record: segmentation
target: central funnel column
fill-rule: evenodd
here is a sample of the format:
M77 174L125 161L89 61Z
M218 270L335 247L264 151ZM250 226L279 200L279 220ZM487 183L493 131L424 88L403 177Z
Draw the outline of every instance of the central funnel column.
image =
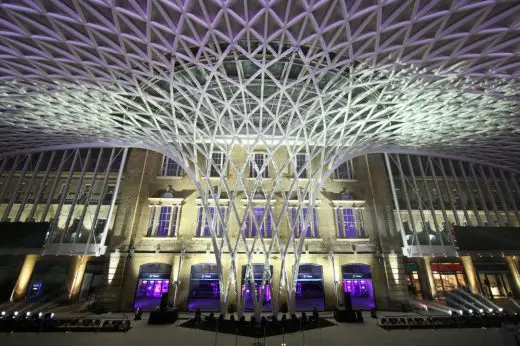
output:
M305 239L308 235L317 233L314 210L322 183L336 155L336 151L322 146L309 146L306 141L288 143L284 140L266 143L258 140L251 142L244 141L222 144L217 141L192 147L191 162L186 163L194 177L206 223L201 226L211 238L215 260L219 273L221 313L227 312L230 293L236 297L237 312L240 318L244 312L246 286L252 298L255 316L260 317L264 300L270 300L273 313L278 313L282 296L287 299L288 307L291 312L295 312L295 298L299 266ZM272 259L276 259L279 264L277 282L273 282ZM244 276L238 258L246 260ZM288 263L294 263L291 268ZM274 285L275 291L270 290Z

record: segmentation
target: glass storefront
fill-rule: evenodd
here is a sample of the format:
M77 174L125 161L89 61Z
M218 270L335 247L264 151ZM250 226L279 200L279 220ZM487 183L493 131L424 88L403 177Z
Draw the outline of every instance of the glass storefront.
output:
M419 274L419 269L417 263L406 263L406 277L408 292L410 297L416 299L420 300L424 299Z
M138 281L138 286L134 303L134 308L139 308L143 310L154 310L160 305L162 294L168 294L169 288L169 275L150 273L151 274L146 273L141 276Z
M66 285L70 263L70 259L43 259L36 262L25 296L25 301L36 302L47 302L65 297L67 297L67 292Z
M344 294L350 294L353 310L370 310L375 308L375 303L373 286L371 269L370 266L363 264L351 264L347 265L343 265L342 268L343 288Z
M301 311L311 311L315 308L320 311L324 311L325 307L325 295L324 291L322 266L313 264L302 264L299 268L295 299L296 305L296 310Z
M444 298L446 294L451 292L459 288L464 288L467 286L464 271L463 265L459 263L435 263L430 265L431 266L437 298Z
M169 293L171 269L170 265L155 263L151 264L146 264L141 266L138 279L133 308L148 311L157 309L160 305L162 296Z
M216 264L200 264L198 265L193 265L191 270L190 281L190 289L188 297L188 311L194 311L198 309L202 311L218 311L220 306L220 287L218 271Z
M505 263L479 263L474 265L478 274L478 278L482 293L486 297L492 299L506 299L509 297L513 296L513 294L510 283L512 279L507 266Z
M264 264L253 264L252 267L253 271L254 283L256 290L256 296L258 300L262 295L262 311L272 311L271 300L271 274L273 269L271 265L269 268L269 272L266 276L267 280L262 288L262 284L264 275ZM247 269L247 266L242 266L242 294L244 298L244 309L247 311L251 311L255 309L253 290L250 279L245 279L251 276Z

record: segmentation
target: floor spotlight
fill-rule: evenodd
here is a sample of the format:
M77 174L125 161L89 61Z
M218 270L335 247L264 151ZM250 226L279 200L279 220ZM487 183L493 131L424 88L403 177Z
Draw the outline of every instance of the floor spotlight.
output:
M479 312L482 313L485 311L483 309L479 309Z
M503 308L499 308L498 310L499 312L503 312Z
M490 313L494 312L493 311L493 309L489 308L488 311Z

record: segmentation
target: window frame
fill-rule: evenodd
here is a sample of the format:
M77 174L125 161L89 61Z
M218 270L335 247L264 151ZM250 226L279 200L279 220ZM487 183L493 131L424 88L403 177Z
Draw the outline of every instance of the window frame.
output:
M336 219L336 235L337 239L367 239L366 227L364 223L363 208L354 206L338 206L334 208ZM348 232L347 225L353 226L356 234L356 236L348 236ZM351 210L351 214L345 213L346 210ZM352 220L347 221L345 217L350 217Z
M148 223L148 227L146 237L151 238L173 238L177 237L178 233L179 223L181 206L177 204L165 204L163 205L150 205L150 214ZM166 235L159 235L159 231L160 223L165 221L160 219L161 217L163 208L171 208L169 213L168 222L168 230Z
M305 231L307 232L306 239L320 239L319 226L319 220L318 213L319 207L303 206L305 207L301 207L304 220L307 215L308 209L313 211L312 219L311 219L307 228ZM298 206L290 206L289 209L290 215L289 219L291 223L289 226L289 231L291 231L296 219L297 225L294 227L297 232L296 237L299 238L303 229L302 224L303 220L300 220L300 215L296 215L298 210Z
M219 178L223 175L225 175L225 168L224 166L225 162L225 158L226 156L224 152L219 151L217 152L213 152L211 155L211 159L208 163L210 164L210 177L213 178ZM216 156L214 155L220 155L220 158L217 160L215 160ZM216 167L214 166L218 166L219 171L220 170L221 174L219 174Z
M260 233L262 238L267 239L272 238L273 216L272 209L265 212L266 206L262 205L255 205L250 209L246 209L247 214L244 222L246 224L245 237L251 239L256 237L256 235ZM253 213L256 217L256 214L254 214L254 210L258 208L264 209L262 213L264 220L261 229L256 229L256 224L252 219ZM256 232L253 236L253 228Z
M268 155L264 152L253 152L249 160L249 173L248 177L251 178L265 178L263 179L269 178L269 163L266 164ZM258 167L257 159L256 161L257 156L262 157L262 165ZM255 167L259 169L263 168L264 166L264 170L259 173L255 168Z
M197 222L195 232L195 238L202 239L209 239L212 237L211 233L211 229L209 225L207 216L202 205L197 205ZM217 207L216 205L210 205L209 208L215 210L220 209L221 214L224 213L224 218L227 211L228 206L221 206ZM218 230L217 238L222 238L224 225L220 222ZM219 218L214 216L214 222L219 223ZM206 225L208 229L208 233L206 235Z
M300 179L309 179L310 174L309 173L308 161L309 161L306 153L299 153L295 155L294 160L294 168L295 170L294 175L298 177ZM303 157L304 158L303 163L304 168L299 166L299 162L303 161L298 159ZM302 169L301 171L300 173L300 169Z
M183 170L181 166L174 160L170 158L167 156L163 155L161 164L160 173L159 177L182 177L183 175ZM171 166L175 165L175 167L172 172L170 170ZM174 173L172 174L168 174L170 173Z
M353 167L352 160L347 160L334 169L333 176L333 180L355 180L354 172ZM344 177L343 175L339 173L344 171L348 173ZM345 164L347 168L344 170L340 170Z

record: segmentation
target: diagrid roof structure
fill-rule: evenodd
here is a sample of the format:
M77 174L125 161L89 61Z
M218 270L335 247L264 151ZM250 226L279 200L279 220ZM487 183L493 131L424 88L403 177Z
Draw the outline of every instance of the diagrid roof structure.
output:
M433 1L217 0L138 0L121 1L13 0L0 3L0 154L38 148L89 145L125 145L149 148L173 154L189 150L188 144L243 139L261 140L264 144L274 140L300 140L319 145L338 147L337 154L353 155L379 151L399 151L422 152L480 160L520 169L520 112L520 3L513 1Z

